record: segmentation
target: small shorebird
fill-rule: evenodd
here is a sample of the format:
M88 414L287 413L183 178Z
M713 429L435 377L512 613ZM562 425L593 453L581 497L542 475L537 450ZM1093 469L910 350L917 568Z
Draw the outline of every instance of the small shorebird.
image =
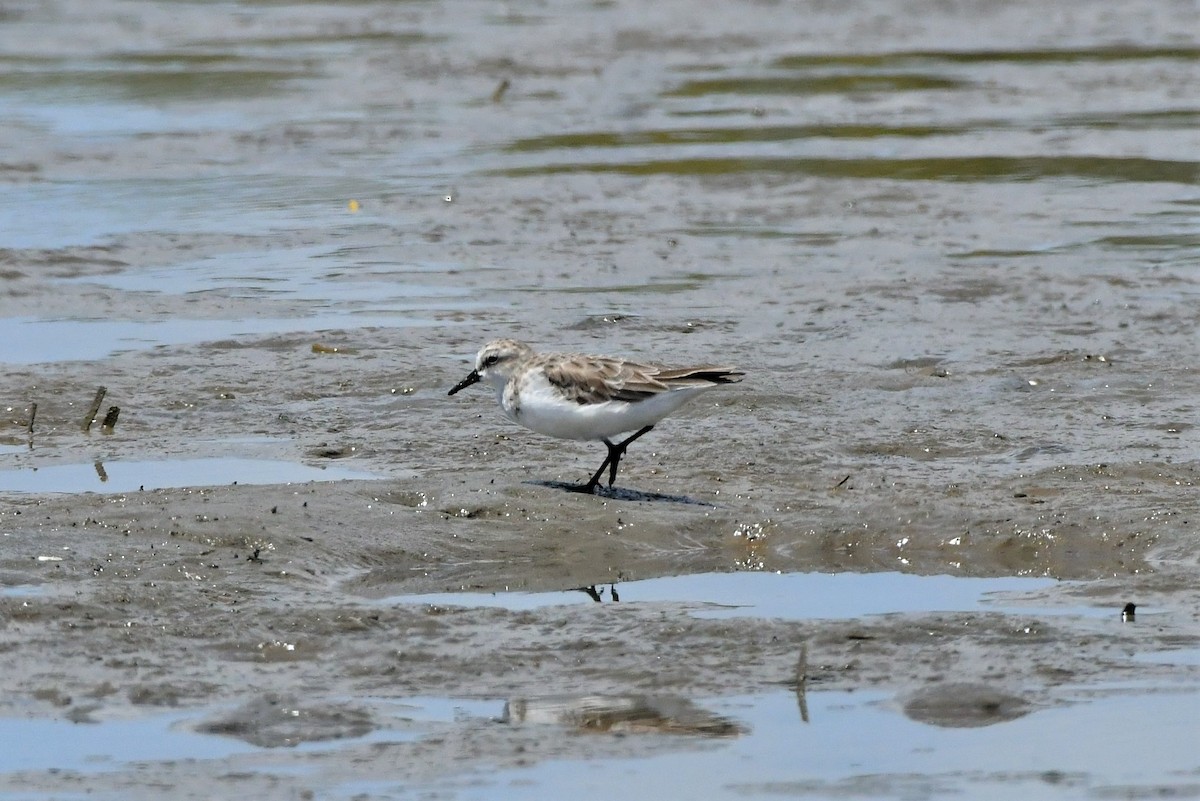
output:
M711 365L677 368L649 365L619 358L568 353L538 353L525 343L510 339L497 339L486 344L477 354L475 368L448 392L450 396L480 381L495 388L501 408L510 419L534 431L554 437L578 440L599 440L608 447L608 455L588 482L576 488L582 492L593 493L607 467L610 487L614 484L618 465L629 444L650 431L661 420L707 389L740 381L745 374L733 367ZM632 431L636 432L614 444L615 435Z

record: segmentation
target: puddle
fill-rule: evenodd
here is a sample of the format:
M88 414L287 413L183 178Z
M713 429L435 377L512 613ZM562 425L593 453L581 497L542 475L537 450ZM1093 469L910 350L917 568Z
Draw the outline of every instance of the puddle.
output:
M154 269L132 270L106 275L60 279L60 283L71 285L99 285L123 291L183 295L211 292L227 297L251 300L274 296L285 296L291 300L315 302L326 308L335 307L376 310L449 308L460 312L464 307L450 299L465 299L471 294L470 290L456 285L440 285L414 280L417 275L427 276L431 272L427 265L381 263L381 258L366 248L303 247L229 253ZM440 265L439 271L460 269L455 265Z
M191 725L192 731L235 739L263 749L285 749L292 752L325 751L354 743L411 742L449 724L495 720L499 710L496 702L464 701L449 698L365 699L349 697L332 700L315 699L307 696L289 696L267 692L253 697L237 707L208 711Z
M0 774L30 771L108 771L122 769L128 763L217 760L239 755L281 750L291 753L327 751L365 742L409 742L426 736L437 725L497 720L504 710L504 702L425 697L399 699L372 699L374 716L382 725L375 727L367 723L362 734L329 733L327 720L313 728L326 731L322 737L292 740L282 737L269 746L253 742L255 731L293 724L297 731L304 728L308 712L328 713L322 705L276 703L273 711L289 713L235 727L222 734L223 716L238 710L196 709L131 720L105 720L77 722L58 720L0 719L0 742L7 744L0 752ZM339 703L328 707L335 710L352 707L354 703Z
M1054 579L1017 577L971 578L940 575L925 576L897 573L766 573L745 572L685 575L619 583L614 587L620 602L681 602L697 604L693 615L706 618L757 617L788 619L839 619L893 613L992 611L1023 614L1071 614L1119 617L1119 610L1079 608L1047 610L1005 606L1004 593L1032 592L1056 585ZM609 584L563 592L445 593L399 596L384 599L383 603L497 608L527 610L551 606L613 601Z
M0 774L77 772L95 774L131 768L152 777L153 763L182 765L235 758L238 772L268 771L285 784L301 770L305 785L333 798L382 795L389 798L502 799L620 798L626 801L667 798L828 797L895 798L1018 792L1031 800L1100 796L1143 797L1173 788L1197 770L1194 735L1200 692L1130 687L1091 689L1074 704L1043 710L1014 697L1015 713L970 721L929 716L929 696L999 692L983 686L937 683L900 697L878 692L791 692L697 700L670 697L596 696L463 700L446 698L358 699L367 718L377 721L364 734L305 741L286 747L260 747L240 737L202 732L223 715L209 710L167 713L142 719L80 723L0 718ZM356 753L367 781L344 782L344 770L323 774L335 784L323 786L319 762L280 762L280 755L333 754L367 743L423 742L425 753L437 762L446 726L478 728L518 743L537 731L578 744L566 753L605 753L605 746L627 741L626 755L539 760L540 744L531 749L529 766L499 769L462 769L447 761L448 775L431 782L410 783L388 772L396 752ZM219 774L232 768L215 762L211 769ZM341 702L323 704L326 710L344 709ZM1115 735L1136 730L1136 738Z
M0 751L0 773L60 770L116 770L131 762L195 759L219 759L256 750L251 746L232 739L201 734L188 730L184 724L196 718L196 712L156 716L148 719L81 723L59 720L28 720L0 719L0 740L6 744Z
M86 492L120 493L169 488L199 486L218 486L234 484L284 484L331 481L377 479L376 475L339 466L316 467L279 460L262 460L238 458L202 458L159 461L97 462L90 464L70 464L0 471L0 492L61 493Z
M1178 650L1149 652L1137 654L1133 657L1135 661L1156 664L1164 664L1184 666L1200 666L1200 649L1182 649ZM1137 614L1141 614L1140 608Z
M605 797L633 801L668 798L827 797L888 798L998 792L1030 799L1073 798L1112 794L1116 797L1145 797L1187 781L1199 764L1194 743L1196 714L1200 711L1200 693L1133 690L1061 708L1039 710L991 725L964 728L930 725L904 716L897 702L877 692L811 692L801 700L793 692L701 702L703 707L737 722L746 731L742 736L705 740L701 748L638 759L562 760L437 783L438 798L471 799L547 799ZM423 786L398 797L421 797L431 789ZM367 793L372 787L359 783L341 790ZM1119 736L1119 732L1138 732L1136 737Z
M20 203L10 203L0 207L0 228L6 231L6 246L14 249L59 248L103 242L118 236L144 232L187 230L223 234L235 229L240 234L296 229L328 220L332 209L342 209L345 199L376 185L338 177L267 175L237 177L226 174L219 177L200 176L141 179L137 177L42 181L23 186ZM341 225L353 225L355 218L337 217Z
M81 285L100 286L121 292L173 295L191 302L211 295L208 308L231 319L213 319L181 312L130 319L21 316L0 319L0 342L6 344L0 362L22 364L102 359L121 352L167 345L182 345L241 337L301 332L315 336L319 331L455 325L438 317L484 307L464 286L438 284L427 276L454 266L383 263L383 257L364 250L309 247L233 253L150 269L57 279L70 293ZM263 300L286 301L284 316L260 316Z
M30 598L40 596L45 594L45 586L38 584L18 584L9 586L0 586L0 597L21 598Z
M305 317L222 320L176 318L156 321L48 319L24 317L0 318L0 340L6 346L0 362L10 364L35 364L65 361L102 359L124 351L145 349L162 345L176 345L230 339L238 337L304 331L315 337L319 331L374 327L431 326L439 323L432 318L408 313L385 315L360 315L347 313Z

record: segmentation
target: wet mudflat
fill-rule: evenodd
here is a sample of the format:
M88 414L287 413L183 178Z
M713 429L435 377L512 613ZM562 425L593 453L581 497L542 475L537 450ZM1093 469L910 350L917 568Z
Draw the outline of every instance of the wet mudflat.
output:
M1197 11L1190 3L973 4L952 8L915 0L870 8L587 3L525 9L473 3L79 3L10 4L0 18L0 181L0 648L2 740L0 796L59 797L453 798L706 795L1136 797L1193 793L1199 763L1189 747L1200 696L1197 588L1200 200ZM506 423L483 390L445 397L482 341L494 337L671 362L732 361L749 373L745 383L709 394L630 448L616 491L592 498L562 491L600 464L601 446L548 440ZM122 412L112 431L80 426L98 385Z

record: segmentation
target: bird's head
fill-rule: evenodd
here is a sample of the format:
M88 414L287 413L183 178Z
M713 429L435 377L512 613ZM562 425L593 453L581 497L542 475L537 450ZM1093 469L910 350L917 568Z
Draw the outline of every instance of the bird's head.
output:
M480 381L487 383L499 390L505 385L519 366L534 353L525 343L510 339L498 339L489 342L478 352L474 369L447 393L452 395Z

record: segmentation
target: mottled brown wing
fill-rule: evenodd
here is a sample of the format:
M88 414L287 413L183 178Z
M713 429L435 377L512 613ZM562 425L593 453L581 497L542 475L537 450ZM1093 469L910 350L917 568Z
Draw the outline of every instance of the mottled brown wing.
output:
M584 357L580 356L548 365L545 370L548 381L562 389L568 398L580 404L616 401L637 402L672 389L707 386L739 382L744 374L733 367L706 365L683 368L667 368L599 357Z
M547 379L562 390L567 398L581 404L615 401L637 402L669 389L668 385L654 378L655 368L628 362L597 357L578 357L547 365L545 371Z

